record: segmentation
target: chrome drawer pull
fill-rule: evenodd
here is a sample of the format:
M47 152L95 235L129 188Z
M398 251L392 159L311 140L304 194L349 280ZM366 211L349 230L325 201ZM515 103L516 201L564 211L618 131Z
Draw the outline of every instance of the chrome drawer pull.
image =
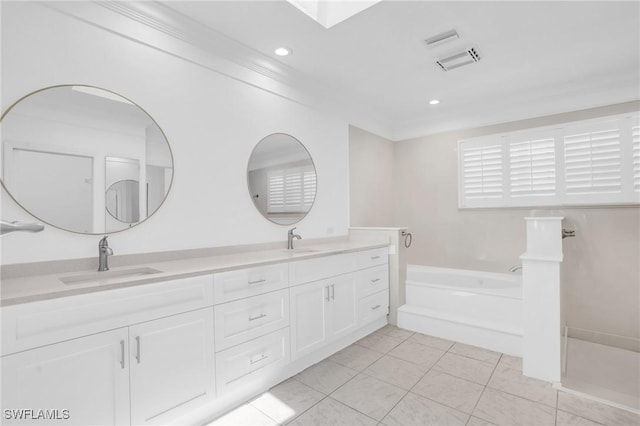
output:
M261 357L255 360L250 359L250 364L252 365L264 360L268 358L268 356L263 353L262 355L261 353Z
M375 256L371 257L371 260L376 260L380 258L380 256Z
M250 285L257 284L261 283L266 282L266 279L261 279L259 280L253 281L249 281L248 284Z
M136 336L136 344L137 350L136 359L138 364L140 364L141 359L140 354L140 336Z
M372 279L371 282L374 283L379 282L380 280L380 278L375 278L377 279Z
M370 309L375 310L381 307L382 306L378 304L378 305L375 306Z
M259 316L253 317L250 316L248 319L250 321L258 320L259 319L263 318L267 316L267 314L261 313Z
M125 367L125 344L124 340L122 340L120 341L121 351L121 359L120 364L122 369L126 368Z
M329 286L327 286L325 287L326 291L326 297L325 299L328 303L330 300L330 293Z

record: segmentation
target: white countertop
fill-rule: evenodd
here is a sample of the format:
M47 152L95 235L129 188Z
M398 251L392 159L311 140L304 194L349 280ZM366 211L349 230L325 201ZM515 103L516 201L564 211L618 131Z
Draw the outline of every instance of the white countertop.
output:
M204 257L198 257L153 263L153 262L109 269L110 271L129 270L141 268L153 268L162 272L152 274L111 278L100 282L65 284L59 279L96 273L96 271L88 270L42 275L33 275L3 280L0 286L0 307L93 292L103 291L152 283L243 268L326 256L388 246L388 242L354 241L340 241L301 247L301 251L281 249L273 249Z

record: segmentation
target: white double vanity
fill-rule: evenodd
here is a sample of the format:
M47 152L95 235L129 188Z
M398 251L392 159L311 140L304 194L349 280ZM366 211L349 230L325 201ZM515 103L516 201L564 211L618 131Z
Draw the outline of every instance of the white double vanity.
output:
M386 324L389 302L388 245L343 240L290 251L277 249L178 260L112 269L103 275L75 273L24 276L2 280L2 410L34 410L31 420L3 419L5 424L43 423L36 410L50 410L59 419L54 424L133 424L202 423L326 357Z
M388 243L368 243L337 239L297 249L220 248L214 237L210 244L219 251L191 256L140 255L155 260L107 270L107 257L113 253L104 236L99 245L99 272L87 271L88 262L79 267L76 259L53 271L45 264L4 265L1 296L2 342L2 420L4 424L201 424L352 343L387 323L389 300ZM169 143L157 123L136 103L111 91L87 85L62 85L40 89L17 100L3 115L1 183L16 204L49 227L96 236L125 231L144 222L163 205L173 184L174 159ZM305 217L316 201L316 169L308 149L292 135L275 132L261 139L250 154L246 175L248 194L257 210L256 219L278 225L294 225ZM199 192L194 191L183 199L196 205ZM301 236L293 233L290 228L288 248ZM22 226L20 230L37 230L43 226Z

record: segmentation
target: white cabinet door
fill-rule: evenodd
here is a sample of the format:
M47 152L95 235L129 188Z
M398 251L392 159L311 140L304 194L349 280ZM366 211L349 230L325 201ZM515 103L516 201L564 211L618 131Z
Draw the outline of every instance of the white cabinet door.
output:
M2 406L3 424L15 424L116 425L129 424L129 380L128 335L127 327L47 346L6 356L1 359L2 381ZM6 417L18 417L22 408L22 416L27 416L27 420L17 420ZM23 410L34 410L30 414ZM41 415L48 416L36 418Z
M330 292L330 301L327 305L329 312L327 316L329 320L329 333L331 338L337 338L347 334L352 331L357 327L357 305L356 290L354 274L345 274L327 281Z
M325 344L328 336L325 305L329 303L329 289L327 281L320 281L312 283L290 288L291 330L291 335L292 359L296 359L321 347Z
M129 331L130 341L131 387L131 424L153 424L164 423L214 399L214 383L213 308L206 308L131 326Z
M324 346L328 342L351 332L357 328L357 301L354 274L350 273L319 281L290 288L292 359L296 359Z

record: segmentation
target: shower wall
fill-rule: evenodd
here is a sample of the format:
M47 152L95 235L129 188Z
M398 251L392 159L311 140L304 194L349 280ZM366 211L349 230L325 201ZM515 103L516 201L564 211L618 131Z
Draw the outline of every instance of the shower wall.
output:
M457 141L461 139L639 110L640 101L615 105L466 130L433 135L393 143L393 172L385 177L393 182L393 197L388 202L394 206L392 226L408 226L414 237L413 246L407 252L409 264L501 272L506 272L510 266L520 264L519 256L524 252L526 240L524 217L534 215L565 216L564 227L576 230L576 238L565 239L563 243L565 258L563 265L564 315L569 326L638 338L640 331L640 207L573 208L559 209L498 209L458 210L457 187ZM351 169L351 226L362 226L362 216L354 215L353 200L354 191L362 193L359 185L365 183ZM389 223L367 223L368 226L383 226ZM355 163L352 149L350 163ZM360 197L359 204L368 202Z

